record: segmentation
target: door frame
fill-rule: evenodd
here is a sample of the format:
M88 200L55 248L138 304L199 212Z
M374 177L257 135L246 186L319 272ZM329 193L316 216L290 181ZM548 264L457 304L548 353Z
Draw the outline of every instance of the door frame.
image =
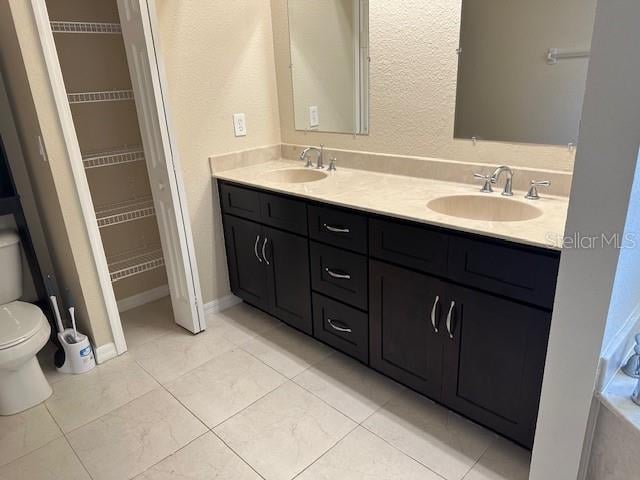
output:
M69 103L53 35L50 26L50 20L45 0L30 0L35 23L44 57L52 94L58 114L65 145L84 222L84 226L88 237L99 281L101 295L105 305L114 343L100 346L95 351L97 363L102 363L127 351L127 347L117 302L111 281L107 260L96 217L95 210L82 160L82 156ZM151 32L145 32L146 37L155 49L161 88L163 95L166 91L166 78L161 54ZM194 284L196 295L197 310L203 313L202 297L195 267ZM149 6L151 29L157 31L155 0L146 0ZM169 120L168 102L164 101L162 107L166 113L167 126L171 145L175 145L172 126ZM181 213L187 232L191 234L191 222L186 210L182 209ZM169 151L166 158L174 158ZM202 314L201 323L206 319Z

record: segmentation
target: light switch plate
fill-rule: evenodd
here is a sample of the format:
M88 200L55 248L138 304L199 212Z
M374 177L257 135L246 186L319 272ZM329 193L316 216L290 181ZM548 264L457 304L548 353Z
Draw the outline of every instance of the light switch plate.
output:
M316 106L310 106L309 109L309 120L310 128L315 128L319 127L319 116L318 107Z
M245 113L237 113L233 115L234 127L235 137L242 137L247 135L246 122Z

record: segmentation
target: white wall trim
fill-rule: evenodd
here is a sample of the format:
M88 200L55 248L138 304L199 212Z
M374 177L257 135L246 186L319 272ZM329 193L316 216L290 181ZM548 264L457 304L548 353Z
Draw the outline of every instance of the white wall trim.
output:
M109 273L107 260L96 220L95 211L82 161L82 157L70 108L53 36L50 27L50 21L45 0L31 0L35 23L37 28L48 74L53 97L56 105L70 165L73 174L76 191L82 212L86 231L89 240L112 333L115 351L119 354L124 353L127 349L117 304Z
M165 297L170 295L169 287L168 285L164 285L117 301L118 309L120 313L127 311Z
M119 354L114 343L109 343L98 347L94 347L94 354L97 364L101 364L106 362L118 356Z
M215 314L221 312L238 304L242 302L242 299L232 294L214 300L205 304L204 307L205 315Z

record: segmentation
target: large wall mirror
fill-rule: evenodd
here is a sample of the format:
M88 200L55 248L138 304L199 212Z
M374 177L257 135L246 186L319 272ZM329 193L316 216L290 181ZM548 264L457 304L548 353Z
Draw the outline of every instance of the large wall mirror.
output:
M289 27L295 122L295 129L338 133L367 134L369 127L369 67L368 0L288 0Z
M577 142L595 14L596 0L462 0L462 11L455 127L455 137L546 144L568 144Z

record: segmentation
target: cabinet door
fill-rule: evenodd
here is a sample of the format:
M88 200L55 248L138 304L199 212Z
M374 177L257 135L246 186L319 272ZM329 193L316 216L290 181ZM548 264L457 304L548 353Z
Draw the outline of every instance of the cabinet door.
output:
M441 396L443 341L441 337L442 325L440 321L443 283L431 277L377 261L370 261L370 362L371 366L397 380L434 399L439 400Z
M262 228L259 224L228 215L223 215L224 231L230 282L232 292L249 303L262 309L267 309L269 305L268 296L266 263L261 255L261 247L264 240Z
M267 227L263 227L264 236L267 240L265 247L265 259L267 264L270 305L269 310L273 315L292 326L308 334L312 334L311 299L311 292L309 270L309 246L306 238Z
M527 447L532 447L543 375L551 316L548 312L480 292L456 286L449 286L447 292L447 302L443 307L445 342L445 362L443 386L443 401L452 408L500 432ZM451 321L447 321L449 310Z

